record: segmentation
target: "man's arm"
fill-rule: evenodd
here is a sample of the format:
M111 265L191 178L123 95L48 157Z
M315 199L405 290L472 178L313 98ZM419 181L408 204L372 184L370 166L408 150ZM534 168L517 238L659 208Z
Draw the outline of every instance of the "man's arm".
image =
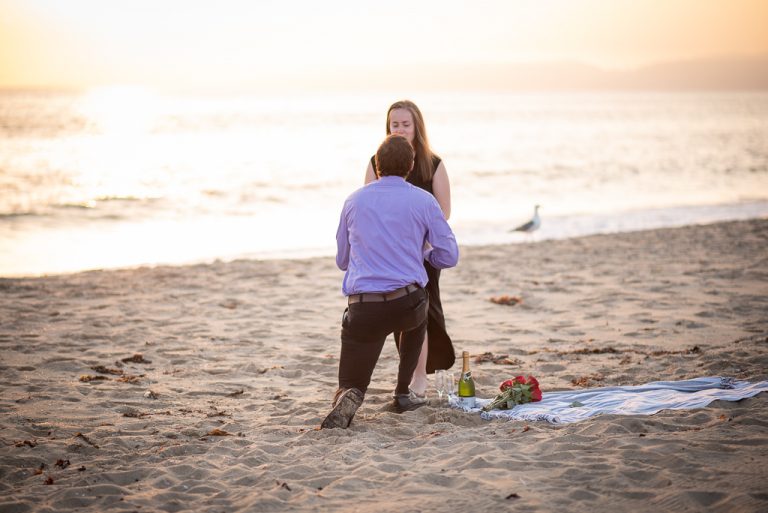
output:
M425 253L424 258L437 269L443 269L453 267L458 263L459 253L458 246L455 237L442 212L439 205L431 195L427 210L427 240L432 247Z
M347 204L345 203L341 213L339 224L336 235L337 245L336 263L338 268L344 271L348 269L350 252L349 235L346 217L347 211Z

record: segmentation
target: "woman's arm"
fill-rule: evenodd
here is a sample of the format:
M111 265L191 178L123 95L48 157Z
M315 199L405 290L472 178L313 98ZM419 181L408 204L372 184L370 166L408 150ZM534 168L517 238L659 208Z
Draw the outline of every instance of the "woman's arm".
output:
M370 161L369 163L366 171L364 184L367 184L376 180L377 180L377 177L372 164Z
M433 176L432 185L433 194L441 208L441 209L446 220L450 219L451 207L451 197L450 184L445 166L441 160Z

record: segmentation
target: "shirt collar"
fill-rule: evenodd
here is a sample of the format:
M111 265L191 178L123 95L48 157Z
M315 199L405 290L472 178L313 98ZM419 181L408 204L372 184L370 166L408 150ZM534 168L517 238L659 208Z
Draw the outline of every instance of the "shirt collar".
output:
M398 176L394 176L390 175L388 176L383 176L378 179L380 183L385 184L389 184L394 185L400 183L406 183L406 182L405 178Z

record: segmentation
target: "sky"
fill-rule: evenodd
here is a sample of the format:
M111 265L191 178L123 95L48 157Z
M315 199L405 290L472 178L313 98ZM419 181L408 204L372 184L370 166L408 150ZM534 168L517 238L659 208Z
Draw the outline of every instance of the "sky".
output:
M0 0L0 87L53 87L81 88L118 84L139 84L163 89L206 88L323 88L385 81L390 84L406 82L416 73L435 67L459 69L466 65L574 61L610 70L628 70L659 62L713 57L767 55L768 47L768 0L410 0L371 1L353 0L300 1L296 0L220 0L216 2L189 0Z

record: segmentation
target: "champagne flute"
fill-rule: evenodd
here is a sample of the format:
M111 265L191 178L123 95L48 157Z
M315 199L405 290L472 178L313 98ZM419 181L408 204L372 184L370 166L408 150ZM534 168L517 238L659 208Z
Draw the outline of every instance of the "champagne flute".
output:
M443 394L448 392L448 388L446 372L445 370L436 370L435 375L435 384L436 390L438 394L440 402L442 401Z
M448 401L450 401L450 398L456 395L456 382L455 373L448 371L444 371L445 393L446 391Z

